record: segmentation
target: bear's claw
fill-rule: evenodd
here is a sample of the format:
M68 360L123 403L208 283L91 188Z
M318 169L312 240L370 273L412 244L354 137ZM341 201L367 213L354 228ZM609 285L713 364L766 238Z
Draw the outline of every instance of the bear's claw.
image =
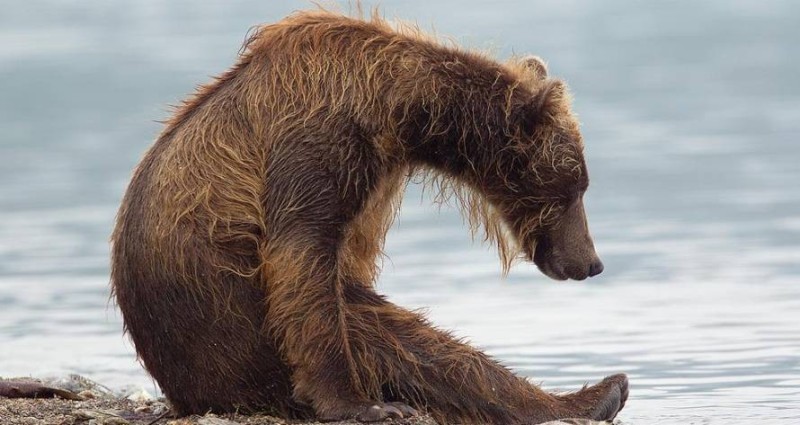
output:
M610 421L614 419L618 413L624 406L627 400L629 393L627 376L624 374L616 374L605 378L595 387L603 388L607 388L607 394L600 400L598 404L593 410L589 416L592 419L600 421Z
M363 412L356 416L356 420L363 422L376 422L391 418L403 418L417 416L418 412L414 409L406 404L398 402L390 402L371 405Z

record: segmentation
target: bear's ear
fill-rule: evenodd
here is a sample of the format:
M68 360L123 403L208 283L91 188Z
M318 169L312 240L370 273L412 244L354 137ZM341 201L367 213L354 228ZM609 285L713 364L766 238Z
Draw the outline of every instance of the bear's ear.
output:
M522 61L526 68L533 76L535 80L543 80L547 78L548 74L547 67L544 61L540 57L531 55L523 58Z
M523 105L519 109L518 114L522 122L522 130L530 134L534 132L535 128L540 124L556 114L559 106L566 96L566 87L562 81L554 79L545 80L531 98Z
M566 87L561 80L553 79L549 79L543 83L541 87L533 97L532 102L538 115L541 115L551 113L554 106L558 105L563 99L566 93Z

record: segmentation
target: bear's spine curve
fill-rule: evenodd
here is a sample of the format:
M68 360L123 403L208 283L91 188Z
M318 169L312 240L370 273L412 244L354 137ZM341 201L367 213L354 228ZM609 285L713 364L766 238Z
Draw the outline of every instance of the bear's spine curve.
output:
M527 115L559 117L566 107L564 85L545 78L536 67L501 65L479 55L443 47L410 30L398 32L379 19L367 22L323 12L304 12L260 29L250 38L238 64L181 106L135 172L120 209L113 238L112 274L113 290L141 360L179 413L270 410L279 415L331 419L360 417L378 405L377 419L394 412L392 403L406 403L429 412L442 423L536 423L563 417L592 417L614 388L621 394L624 376L567 396L552 395L527 382L478 351L429 324L424 317L390 303L372 290L378 271L377 260L408 176L423 169L438 177L442 187L452 186L475 223L481 223L509 260L518 246L505 235L499 216L502 212L516 240L527 241L562 208L556 196L586 177L579 143L561 145L537 129L538 144L527 154L513 144L530 135L519 129L525 123L539 125ZM515 197L507 192L517 178L535 172L540 195ZM534 170L514 169L533 155L544 165ZM526 202L541 204L535 215L521 215Z

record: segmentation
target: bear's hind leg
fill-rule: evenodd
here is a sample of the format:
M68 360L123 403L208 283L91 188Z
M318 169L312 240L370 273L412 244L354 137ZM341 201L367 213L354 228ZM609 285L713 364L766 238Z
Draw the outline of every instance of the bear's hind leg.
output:
M358 285L346 286L345 298L351 312L355 315L371 321L376 342L382 335L387 344L376 344L369 348L377 352L370 357L384 359L387 363L381 371L385 380L385 398L406 401L417 407L424 407L441 423L531 424L566 418L582 418L598 420L612 420L624 405L628 395L627 378L623 375L614 375L595 385L574 393L562 395L549 394L519 377L481 352L457 340L445 332L432 327L422 316L393 305L369 288Z

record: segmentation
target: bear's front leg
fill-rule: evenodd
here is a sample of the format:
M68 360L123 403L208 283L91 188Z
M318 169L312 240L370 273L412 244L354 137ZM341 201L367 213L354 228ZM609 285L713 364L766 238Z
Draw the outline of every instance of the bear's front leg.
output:
M382 391L383 377L380 371L388 366L388 359L375 355L374 346L383 346L383 341L375 341L373 318L361 317L350 309L334 254L316 250L283 248L271 250L265 258L264 282L266 286L268 314L266 326L278 343L292 371L293 398L313 407L319 419L328 420L356 419L367 422L378 421L392 417L406 417L416 415L416 410L401 402L384 402ZM280 264L279 268L271 268L270 264Z

